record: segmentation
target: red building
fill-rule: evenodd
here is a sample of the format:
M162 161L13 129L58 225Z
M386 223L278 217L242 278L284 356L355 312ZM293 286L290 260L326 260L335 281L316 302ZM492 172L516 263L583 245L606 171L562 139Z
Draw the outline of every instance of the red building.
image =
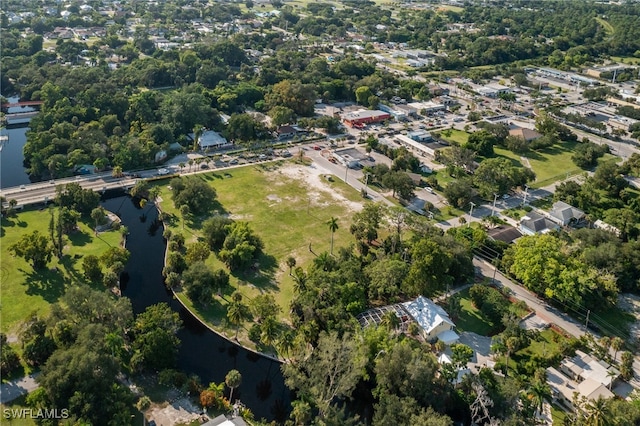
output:
M367 124L381 122L387 120L391 117L389 113L378 110L367 110L363 109L357 111L349 112L342 115L342 121L347 125L351 127L361 127Z

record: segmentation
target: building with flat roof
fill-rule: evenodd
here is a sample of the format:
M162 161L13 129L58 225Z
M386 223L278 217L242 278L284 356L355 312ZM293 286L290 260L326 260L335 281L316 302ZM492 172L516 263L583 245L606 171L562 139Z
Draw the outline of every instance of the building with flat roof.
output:
M417 110L420 114L429 115L439 111L443 111L446 110L446 106L444 104L431 101L427 101L423 102L414 102L407 104Z
M361 126L372 123L381 122L390 119L391 115L387 112L382 111L378 110L371 110L361 109L355 111L349 112L342 114L341 118L343 122L347 125L351 127L356 127Z

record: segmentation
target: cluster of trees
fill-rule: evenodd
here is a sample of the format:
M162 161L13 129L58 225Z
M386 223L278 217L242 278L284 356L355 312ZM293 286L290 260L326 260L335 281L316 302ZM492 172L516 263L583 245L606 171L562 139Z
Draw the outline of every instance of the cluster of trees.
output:
M120 382L119 377L122 373L147 369L152 371L173 366L179 343L176 334L181 324L177 315L166 305L154 305L134 319L129 299L114 297L111 293L95 291L83 285L71 286L60 301L53 305L50 314L43 319L33 314L26 323L21 337L23 358L28 364L40 367L41 373L37 378L40 388L27 396L27 405L34 409L48 409L53 406L68 408L72 421L99 424L106 419L127 424L134 413L134 398L129 389ZM3 339L3 360L7 357L7 363L15 362L15 358Z
M600 219L615 227L621 239L625 241L637 239L640 231L637 226L638 222L638 211L640 201L633 194L623 176L626 172L633 173L640 156L634 154L624 163L620 166L613 162L604 162L598 165L593 176L585 178L582 184L572 181L564 182L557 186L554 196L554 200L560 200L577 207L586 212L590 221Z
M200 178L184 178L178 177L172 179L170 183L174 204L180 211L183 215L189 214L200 215L208 212L214 204L216 197L215 189Z
M500 324L504 316L509 310L511 303L495 288L483 285L473 285L469 291L469 295L475 307L480 310L483 314L495 324Z
M545 234L546 235L526 236L520 239L506 251L502 260L503 267L527 288L535 293L564 304L568 303L592 309L615 305L619 289L616 278L613 274L595 266L585 265L581 257L574 254L567 242L555 235Z
M466 172L456 180L449 183L444 190L444 194L450 204L460 208L465 208L476 194L487 200L492 200L496 196L507 194L510 190L535 180L535 173L529 168L514 165L510 160L502 157L485 159L474 171L472 176L468 176ZM447 153L449 164L461 164L460 161L473 160L468 149L456 147L451 147ZM458 165L455 170L463 170Z
M83 189L76 182L56 187L56 195L55 202L58 209L50 208L51 214L48 229L48 236L43 234L36 230L28 234L23 235L20 239L10 246L9 250L15 255L23 258L37 270L45 268L55 254L62 259L65 242L64 236L76 230L78 221L83 217L88 218L98 206L100 198L98 194L88 189ZM122 264L126 263L126 259Z
M604 154L609 152L609 146L605 144L599 145L589 141L583 141L582 143L576 146L571 158L574 163L579 167L585 169L589 169L593 168L597 165L598 161Z

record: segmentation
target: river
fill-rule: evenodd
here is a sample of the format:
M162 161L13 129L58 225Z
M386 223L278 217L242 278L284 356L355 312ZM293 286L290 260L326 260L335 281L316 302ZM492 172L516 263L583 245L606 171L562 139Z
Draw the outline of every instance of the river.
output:
M166 301L179 314L185 326L179 333L181 344L177 368L188 374L197 374L205 385L213 381L217 383L224 381L225 376L230 369L238 369L242 375L242 385L233 392L254 414L257 419L263 418L270 420L284 421L287 417L290 405L290 392L285 386L279 363L251 352L230 342L207 329L174 299L164 284L162 274L165 246L162 225L156 222L157 212L154 206L143 209L147 217L145 223L140 220L143 211L133 203L130 198L121 196L103 201L104 207L120 216L124 225L129 229L130 234L127 240L127 247L130 252L130 259L126 266L122 285L123 295L130 298L135 314L141 313L147 306Z

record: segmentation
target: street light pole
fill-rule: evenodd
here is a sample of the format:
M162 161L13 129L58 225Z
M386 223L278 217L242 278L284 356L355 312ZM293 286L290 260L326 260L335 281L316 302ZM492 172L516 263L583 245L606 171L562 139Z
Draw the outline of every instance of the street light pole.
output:
M345 180L344 178L345 183L347 182L348 172L349 167L348 164L345 167Z
M470 223L473 217L472 215L475 204L476 203L470 202L470 214L469 212L470 217L470 221L467 224L469 228L470 224Z
M526 185L525 184L525 189L523 205L526 205L527 202L528 190L529 187Z

